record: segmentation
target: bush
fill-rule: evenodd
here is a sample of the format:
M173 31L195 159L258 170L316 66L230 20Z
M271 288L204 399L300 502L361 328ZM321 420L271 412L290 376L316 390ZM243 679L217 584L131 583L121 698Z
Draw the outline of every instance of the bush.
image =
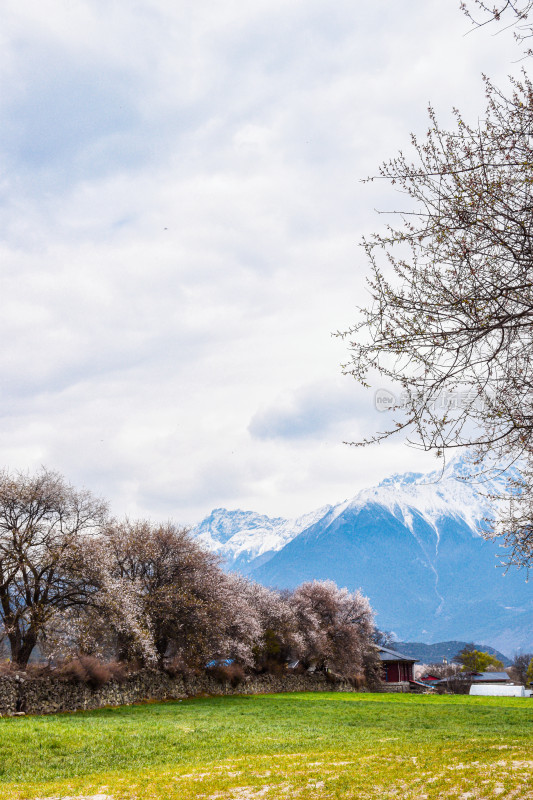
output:
M440 684L434 688L438 694L444 694L448 693L459 694L469 694L470 688L472 684L472 679L468 676L459 674L457 675L448 677L445 684Z
M106 663L107 668L111 674L111 679L118 683L123 683L129 676L133 672L138 670L135 666L122 661L114 660Z
M163 669L166 674L171 678L176 678L181 677L185 679L193 677L199 673L196 670L189 666L179 657L175 657L164 662Z
M218 664L207 668L206 673L216 681L221 684L225 684L229 683L234 688L243 683L246 677L244 670L239 664Z
M365 653L363 657L363 664L364 678L362 684L369 690L374 692L382 690L383 686L383 670L378 651L374 648L369 648Z
M274 676L279 677L283 676L287 674L287 668L285 663L281 663L277 661L267 661L265 665L265 672Z
M105 663L93 656L80 656L72 660L66 662L61 665L55 670L55 674L65 680L78 683L83 683L94 689L99 688L112 680L121 682L127 678L130 672L128 666L122 662L116 662L116 661Z
M300 662L298 662L296 666L289 669L289 674L300 675L302 675L307 674L307 670L305 666Z
M365 675L361 674L355 674L349 677L349 682L352 687L357 691L359 691L366 687Z

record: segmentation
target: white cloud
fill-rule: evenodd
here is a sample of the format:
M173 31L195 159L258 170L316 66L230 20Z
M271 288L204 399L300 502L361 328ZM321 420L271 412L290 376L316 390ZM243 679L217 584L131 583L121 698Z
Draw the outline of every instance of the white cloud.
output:
M372 423L371 398L339 375L346 348L329 334L350 324L357 304L364 301L364 260L356 245L362 233L383 224L373 211L398 203L389 186L358 182L407 141L410 129L424 131L426 102L432 97L443 118L454 103L476 116L483 109L481 70L503 79L515 54L510 37L493 39L483 32L464 38L466 25L458 10L445 0L361 3L290 0L191 4L148 0L132 5L122 0L50 0L21 3L5 3L0 53L1 179L0 461L8 467L29 468L45 463L111 499L115 511L193 522L216 505L246 506L271 513L295 514L354 493L360 487L401 468L427 468L429 460L399 444L363 451L343 446Z

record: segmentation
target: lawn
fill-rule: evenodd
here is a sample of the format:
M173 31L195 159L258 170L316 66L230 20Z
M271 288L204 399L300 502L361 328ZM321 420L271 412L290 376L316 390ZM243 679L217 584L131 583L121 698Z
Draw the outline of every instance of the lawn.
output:
M533 699L373 694L295 694L208 698L116 708L84 713L0 719L0 799L5 800L105 795L117 800L124 798L168 800L231 798L238 800L288 800L292 798L454 798L533 798Z

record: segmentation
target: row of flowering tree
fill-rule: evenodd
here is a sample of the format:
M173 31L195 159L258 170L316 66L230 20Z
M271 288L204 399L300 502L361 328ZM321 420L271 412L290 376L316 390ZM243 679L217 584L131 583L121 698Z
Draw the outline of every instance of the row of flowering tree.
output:
M379 675L372 610L363 594L338 588L332 581L304 583L293 591L280 592L258 585L238 575L224 572L217 557L203 549L185 529L173 524L111 519L106 503L87 492L75 489L56 473L43 469L36 475L0 473L0 636L14 665L24 669L36 647L53 662L83 654L161 668L171 660L194 670L223 660L253 671L280 671L291 660L348 677L364 676L370 681Z

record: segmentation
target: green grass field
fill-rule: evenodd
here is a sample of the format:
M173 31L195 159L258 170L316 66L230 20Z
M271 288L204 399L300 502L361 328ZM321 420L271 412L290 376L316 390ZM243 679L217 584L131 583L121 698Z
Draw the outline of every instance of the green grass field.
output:
M233 798L237 800L308 798L505 798L533 798L533 699L367 694L295 694L212 698L107 709L94 712L0 719L0 800L91 796L98 794L119 798L170 800Z

